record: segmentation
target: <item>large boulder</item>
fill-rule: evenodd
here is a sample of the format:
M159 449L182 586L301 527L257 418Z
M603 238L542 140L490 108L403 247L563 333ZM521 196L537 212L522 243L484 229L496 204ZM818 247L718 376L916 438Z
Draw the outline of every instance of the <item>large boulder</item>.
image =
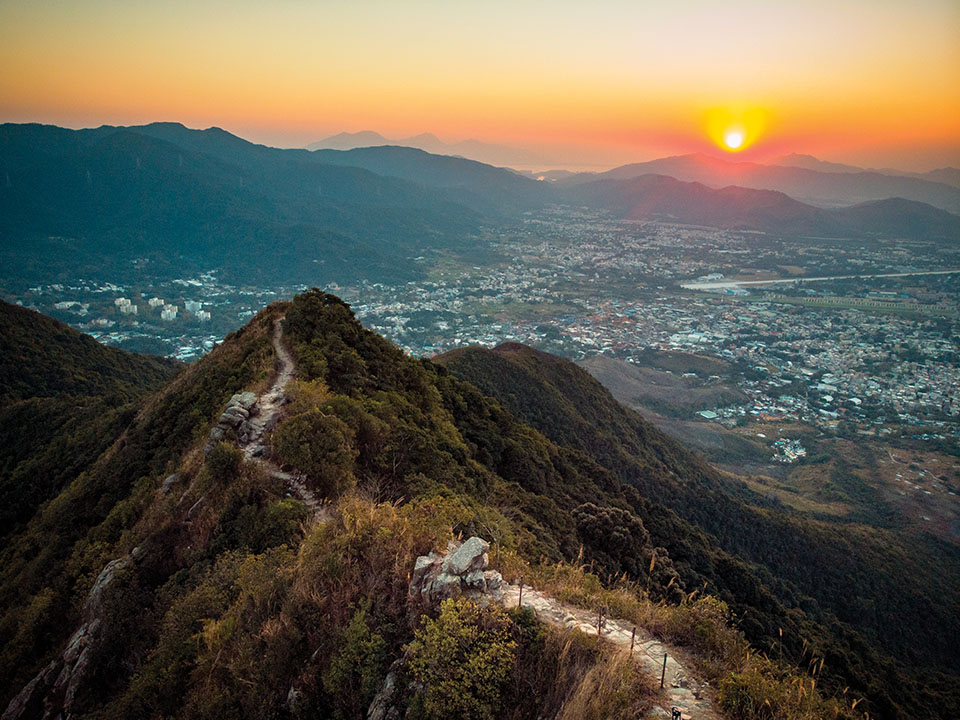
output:
M486 554L489 548L489 543L478 537L474 536L461 545L455 552L444 559L444 571L453 575L465 575L473 571L485 569L488 564L488 558Z
M411 577L409 599L422 610L429 612L435 611L444 599L463 596L475 601L482 605L502 600L502 578L499 572L487 569L489 543L478 537L472 537L465 542L450 541L443 556L435 552L417 558Z

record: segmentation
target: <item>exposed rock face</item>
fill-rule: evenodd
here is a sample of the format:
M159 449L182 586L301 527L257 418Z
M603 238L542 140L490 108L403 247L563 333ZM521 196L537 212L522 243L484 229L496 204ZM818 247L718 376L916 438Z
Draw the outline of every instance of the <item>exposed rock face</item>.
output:
M488 555L489 543L478 537L472 537L465 542L450 541L443 556L435 552L417 558L411 578L410 591L411 601L423 610L435 610L444 599L463 596L482 605L501 601L503 580L499 572L488 570Z
M163 480L160 490L161 494L165 496L170 492L174 484L176 484L181 478L181 473L173 473Z
M79 686L87 674L101 625L104 593L119 572L133 562L139 560L146 551L141 547L136 547L130 555L110 561L99 574L85 601L82 623L69 639L61 656L53 660L11 700L2 716L2 720L17 720L28 718L55 718L62 720L69 720Z
M443 555L431 551L428 555L417 557L410 582L409 597L415 612L432 612L437 610L444 599L462 596L484 606L502 600L503 580L499 572L488 570L488 555L489 543L478 537L471 537L466 542L450 541ZM366 720L401 720L406 714L404 697L415 691L418 686L414 685L404 688L397 684L408 659L405 655L392 664L379 691L368 708Z
M262 438L264 429L263 424L255 419L259 411L257 396L251 392L244 392L233 395L228 402L216 425L211 429L208 442L205 449L205 453L209 453L217 442L221 441L228 437L230 432L234 433L240 446L247 445Z

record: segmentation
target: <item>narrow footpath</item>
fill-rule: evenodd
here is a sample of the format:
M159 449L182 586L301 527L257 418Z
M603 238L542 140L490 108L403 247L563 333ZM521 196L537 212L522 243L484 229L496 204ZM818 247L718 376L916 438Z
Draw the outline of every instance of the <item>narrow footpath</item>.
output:
M295 363L292 356L283 343L282 330L283 317L275 319L272 340L276 358L279 366L274 381L267 390L257 397L255 405L257 412L250 417L245 441L238 443L247 461L257 463L269 476L282 481L287 491L293 496L301 500L308 508L315 521L323 523L329 516L329 506L318 499L306 486L304 477L296 471L289 472L283 470L274 462L264 457L263 442L266 433L272 430L278 424L283 408L287 401L286 386L296 375Z
M672 708L677 707L685 720L722 720L722 716L714 709L707 684L699 682L676 658L672 649L653 638L639 627L634 642L633 657L640 663L644 673L655 679L657 687L663 674L664 686L658 697L661 717L670 718ZM589 635L598 635L597 613L567 604L525 585L522 594L522 605L535 611L538 620L554 626L574 629ZM604 617L600 637L629 652L633 625L629 621ZM520 602L520 586L504 583L502 587L504 607L515 608ZM666 655L666 668L664 673L664 659Z
M277 425L287 399L286 386L297 374L292 356L283 343L281 317L274 322L273 344L279 367L273 383L257 399L248 421L244 441L239 443L246 460L259 464L270 476L281 480L289 493L306 504L316 522L323 522L330 517L330 506L322 502L306 487L303 476L295 471L284 471L263 452L265 435ZM670 718L673 707L679 708L685 720L722 720L722 716L715 711L709 697L709 688L695 679L676 658L670 649L638 628L634 643L633 655L645 673L653 678L658 686L663 673L664 687L658 697L661 717ZM538 619L551 625L573 629L588 634L597 635L597 618L595 613L562 602L528 586L523 586L522 605L535 611ZM629 651L633 625L625 620L604 618L600 634L603 639ZM520 602L520 586L504 583L502 587L504 607L516 607Z

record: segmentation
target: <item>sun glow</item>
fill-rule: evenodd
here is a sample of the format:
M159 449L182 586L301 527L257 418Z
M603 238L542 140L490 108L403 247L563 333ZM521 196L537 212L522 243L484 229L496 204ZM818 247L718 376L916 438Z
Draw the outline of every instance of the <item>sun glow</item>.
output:
M739 149L742 145L744 140L743 133L737 130L728 130L724 136L724 142L727 147L732 150Z
M766 110L758 108L714 108L705 113L704 122L706 133L716 145L729 152L739 152L755 144L765 132L769 124L769 114Z

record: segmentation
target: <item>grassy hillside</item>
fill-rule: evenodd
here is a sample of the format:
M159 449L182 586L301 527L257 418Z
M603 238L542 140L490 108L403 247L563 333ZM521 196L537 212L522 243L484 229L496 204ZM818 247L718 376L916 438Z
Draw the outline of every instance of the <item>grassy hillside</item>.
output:
M408 598L409 577L415 558L457 536L480 535L492 541L491 562L510 578L518 573L590 608L610 606L688 649L733 718L859 718L847 699L827 700L818 692L820 660L836 674L835 653L828 643L796 652L789 642L818 628L778 599L778 579L717 547L717 540L667 506L670 495L652 499L620 477L626 464L646 470L650 489L675 484L697 492L714 492L712 470L675 444L612 405L591 407L542 381L513 387L522 402L515 412L440 365L406 356L388 341L362 328L345 303L315 290L269 309L141 405L118 441L86 467L11 540L0 558L0 685L4 703L52 661L82 620L97 620L81 680L70 697L48 696L47 701L79 717L360 718L393 662L406 657L398 683L410 718L634 718L650 705L648 683L596 643L565 631L548 631L530 616L454 603L424 618ZM230 394L240 389L263 390L274 365L270 328L279 314L299 373L271 442L274 460L300 470L310 491L333 502L321 523L272 476L224 443L203 454L207 433ZM785 627L784 663L766 659L751 651L733 623ZM518 416L541 406L543 427L580 412L585 419L556 441ZM595 393L575 366L555 358L537 356L586 395ZM91 610L88 591L113 559L121 562ZM575 448L574 433L606 438L607 454ZM900 717L879 690L868 706L886 717ZM704 593L718 592L738 603L733 616L721 599Z
M902 716L929 695L929 687L952 686L949 703L957 704L958 678L941 674L958 662L956 647L948 638L960 631L956 611L960 581L960 555L955 547L926 536L906 538L867 526L816 522L788 510L770 507L762 498L729 481L634 413L615 402L607 390L574 364L520 345L506 344L492 351L474 348L455 351L440 358L438 362L500 401L504 407L561 446L584 452L638 490L646 500L674 511L681 521L660 524L657 511L642 516L655 544L666 546L680 574L692 584L702 583L728 601L741 618L740 625L753 642L773 653L783 642L797 652L805 641L826 651L834 682L856 686L875 700L877 711L892 717ZM898 662L909 657L910 675L898 669ZM696 548L705 533L706 547Z

